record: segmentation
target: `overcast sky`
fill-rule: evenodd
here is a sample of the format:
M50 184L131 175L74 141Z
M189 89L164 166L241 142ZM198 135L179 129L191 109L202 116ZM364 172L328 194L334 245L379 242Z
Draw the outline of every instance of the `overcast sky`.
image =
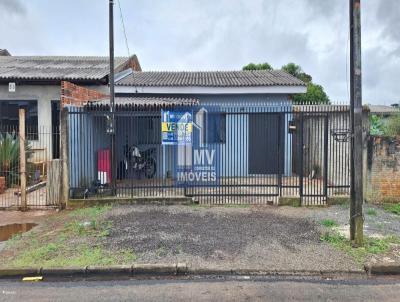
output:
M237 70L249 62L267 62L277 69L287 62L294 62L302 66L303 70L312 75L315 82L324 86L332 101L348 102L348 79L346 70L348 53L348 0L120 0L125 22L130 52L138 54L143 70ZM14 55L108 55L108 0L0 0L0 48L6 48ZM363 78L363 103L389 104L400 101L400 0L362 0ZM116 55L124 56L128 54L122 30L119 8L115 3L115 47Z

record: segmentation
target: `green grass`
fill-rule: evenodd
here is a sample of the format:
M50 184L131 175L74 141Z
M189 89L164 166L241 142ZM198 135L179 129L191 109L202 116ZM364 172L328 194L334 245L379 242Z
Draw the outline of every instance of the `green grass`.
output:
M320 222L321 224L322 225L329 228L337 227L338 225L338 224L335 220L329 219L325 219Z
M248 208L251 206L248 204L227 204L222 206L225 208Z
M65 267L69 266L106 265L131 263L135 261L137 257L133 250L112 251L105 248L102 244L102 238L109 236L112 226L111 222L103 218L103 214L110 210L110 206L97 207L80 209L66 214L62 218L66 220L65 224L56 229L52 229L52 224L43 225L41 232L33 230L23 235L15 236L7 242L7 248L17 251L12 259L7 259L7 267Z
M333 246L345 252L351 256L360 264L364 264L367 259L370 255L379 254L383 254L389 251L391 244L400 244L400 238L393 236L389 236L384 238L376 239L378 238L364 237L364 243L362 247L354 248L351 246L351 242L346 237L342 235L337 232L327 232L321 236L321 240L327 242Z
M102 215L108 211L112 208L109 204L104 206L100 206L90 207L79 209L72 211L69 215L71 218L82 219L90 220L99 218Z
M373 208L368 208L366 212L367 215L372 216L377 216L377 211Z
M396 204L386 204L384 205L384 209L385 211L393 213L397 215L400 215L400 203Z
M80 244L76 246L58 242L59 243L50 243L42 245L39 243L35 243L30 249L23 252L9 264L12 267L64 267L94 265L110 265L122 263L130 263L136 261L136 256L134 252L129 250L116 252L111 252L106 250L99 246L92 247L87 244Z
M350 207L350 203L348 202L340 204L339 203L339 207L343 209L349 209Z

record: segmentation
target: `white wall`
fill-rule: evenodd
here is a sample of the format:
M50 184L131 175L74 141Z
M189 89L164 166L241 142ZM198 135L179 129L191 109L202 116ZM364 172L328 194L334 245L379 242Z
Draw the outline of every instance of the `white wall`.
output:
M39 152L36 156L43 160L51 159L52 153L52 138L51 134L52 126L51 105L51 101L59 101L61 97L61 89L60 85L16 85L16 92L8 92L8 83L4 84L0 84L0 101L19 100L36 100L38 103L38 122L39 132L46 132L43 134L39 135L39 139L34 141L30 141L31 146L34 148L47 148L47 159L42 158L44 155ZM81 85L84 87L96 90L104 93L108 93L108 85L98 85L100 86L93 85L87 86Z

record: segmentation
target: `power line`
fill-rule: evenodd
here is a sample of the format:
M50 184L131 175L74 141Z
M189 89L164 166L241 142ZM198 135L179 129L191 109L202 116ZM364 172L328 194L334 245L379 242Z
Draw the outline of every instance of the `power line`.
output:
M123 30L123 32L125 40L125 44L127 49L128 55L128 59L132 58L131 57L128 41L125 25L122 9L120 2L120 0L118 0L118 5L120 13L120 17ZM133 65L131 66L132 70L131 77L132 75L132 80L134 80L134 67ZM137 88L134 84L135 90L137 93Z
M120 13L120 17L123 30L124 38L125 38L125 42L128 54L129 59L130 57L130 51L129 47L128 40L126 32L125 24L124 20L121 6L120 1L121 0L118 0L118 5Z

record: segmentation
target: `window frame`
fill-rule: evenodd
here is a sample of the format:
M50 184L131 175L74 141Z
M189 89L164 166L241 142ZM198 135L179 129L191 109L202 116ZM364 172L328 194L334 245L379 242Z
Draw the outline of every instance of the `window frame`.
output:
M17 99L0 99L0 129L11 130L13 129L19 132L19 109L24 108L26 113L25 124L26 139L32 141L39 141L39 108L38 99L29 99L25 100ZM11 105L17 105L17 110L16 117L12 117L9 113L3 111L10 111L8 108ZM35 112L36 110L36 115L30 116L32 111ZM5 123L5 121L14 121L14 123L11 122ZM7 109L3 109L6 105Z

